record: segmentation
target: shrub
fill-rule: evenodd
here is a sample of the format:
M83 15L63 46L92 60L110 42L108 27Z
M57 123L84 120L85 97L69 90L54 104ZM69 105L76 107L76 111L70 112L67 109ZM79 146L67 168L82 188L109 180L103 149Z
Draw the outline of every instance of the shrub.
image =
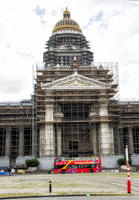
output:
M30 159L26 160L26 163L27 167L35 167L39 165L39 161L36 159Z
M117 160L118 164L121 165L126 165L126 159L125 158L121 158ZM132 161L133 160L129 159L129 163L131 166Z

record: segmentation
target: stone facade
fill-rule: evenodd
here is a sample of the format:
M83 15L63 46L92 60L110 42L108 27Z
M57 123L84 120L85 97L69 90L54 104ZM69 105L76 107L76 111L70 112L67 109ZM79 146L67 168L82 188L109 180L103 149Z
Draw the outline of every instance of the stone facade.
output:
M107 156L111 156L124 154L124 147L128 144L130 154L139 154L139 101L117 101L118 83L116 80L116 63L93 63L93 54L89 49L89 45L78 24L70 18L70 14L65 14L65 10L63 19L55 25L52 35L48 41L47 46L47 51L43 54L44 66L41 68L37 67L37 80L35 92L31 100L19 102L15 104L9 103L0 103L0 158L10 158L11 163L20 158L24 159L27 156L36 156L43 161L47 158L61 157L87 157L95 155Z

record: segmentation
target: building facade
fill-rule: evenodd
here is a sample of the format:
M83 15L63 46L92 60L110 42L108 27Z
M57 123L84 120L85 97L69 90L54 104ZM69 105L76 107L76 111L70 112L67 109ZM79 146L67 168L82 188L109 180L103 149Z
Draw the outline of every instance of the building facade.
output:
M93 54L90 50L89 44L77 22L71 19L70 12L66 9L63 15L63 19L57 22L46 45L46 50L43 55L43 60L44 64L41 66L37 66L36 73L36 80L34 94L30 100L14 103L0 102L0 161L9 159L11 164L15 162L21 157L31 156L40 158L69 157L90 157L96 155L107 156L124 155L125 144L129 146L129 153L139 155L139 101L118 101L118 76L117 63L93 63Z

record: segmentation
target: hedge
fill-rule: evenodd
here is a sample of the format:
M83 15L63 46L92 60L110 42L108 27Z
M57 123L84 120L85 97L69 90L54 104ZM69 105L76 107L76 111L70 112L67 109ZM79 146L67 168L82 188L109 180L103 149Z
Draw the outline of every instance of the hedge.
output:
M27 167L35 167L39 165L39 161L36 159L30 159L26 160L26 163Z
M126 159L125 158L121 158L117 160L117 163L120 165L126 165ZM132 162L132 161L133 160L129 159L129 163L131 166Z

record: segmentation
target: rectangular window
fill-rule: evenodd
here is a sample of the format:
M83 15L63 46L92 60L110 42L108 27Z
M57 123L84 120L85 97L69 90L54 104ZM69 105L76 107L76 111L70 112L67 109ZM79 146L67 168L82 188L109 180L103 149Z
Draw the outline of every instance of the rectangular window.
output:
M6 134L6 130L4 129L0 129L0 156L5 156L5 146Z
M78 150L78 142L76 141L72 141L74 142L69 142L69 150Z

